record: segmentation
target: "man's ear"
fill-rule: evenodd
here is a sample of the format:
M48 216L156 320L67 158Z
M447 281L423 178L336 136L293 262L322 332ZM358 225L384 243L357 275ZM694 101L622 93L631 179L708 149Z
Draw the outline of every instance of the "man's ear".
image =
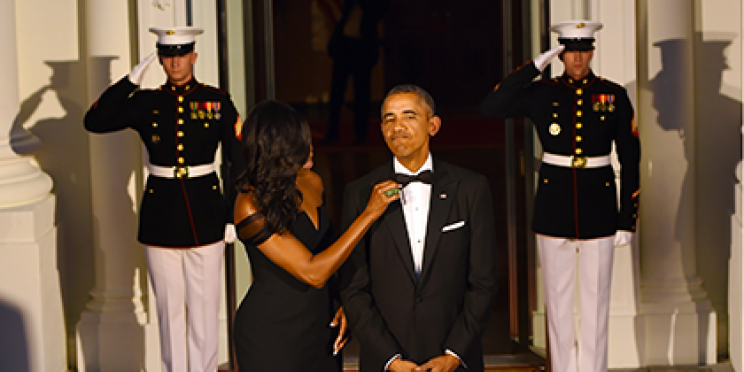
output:
M193 52L192 55L191 60L191 64L194 65L197 59L198 55L198 53L197 52Z
M441 127L441 119L439 116L435 115L429 119L429 130L428 132L431 137L435 136L437 134Z

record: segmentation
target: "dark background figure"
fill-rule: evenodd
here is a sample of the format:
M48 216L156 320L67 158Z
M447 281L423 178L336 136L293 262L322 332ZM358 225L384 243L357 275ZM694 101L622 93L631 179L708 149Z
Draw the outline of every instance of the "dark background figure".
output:
M370 103L371 97L371 73L379 58L380 40L378 30L378 24L384 16L390 4L390 0L346 0L343 5L341 18L336 25L328 44L328 54L333 60L333 66L329 106L329 114L327 130L322 143L330 143L337 142L340 138L340 129L341 113L349 78L353 79L354 98L353 103L355 144L365 143L368 137Z

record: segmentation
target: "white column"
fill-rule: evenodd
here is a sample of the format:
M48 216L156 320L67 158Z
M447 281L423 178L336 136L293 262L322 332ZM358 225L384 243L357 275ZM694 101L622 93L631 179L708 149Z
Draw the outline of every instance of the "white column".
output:
M731 362L735 371L741 371L744 366L742 359L744 355L744 342L743 338L744 322L742 318L744 314L744 278L741 273L744 269L744 253L741 251L744 244L742 237L742 230L744 226L742 222L742 208L744 201L742 198L742 165L740 162L737 168L737 184L735 194L735 213L731 219L732 242L731 243L731 255L729 269L729 294L728 301L729 323L729 353Z
M137 229L136 213L141 187L141 146L135 133L130 130L102 135L90 134L90 156L94 226L95 285L91 293L92 298L78 325L78 370L83 371L137 371L143 369L145 357L145 328L147 321L142 301L142 289L146 279L143 249L136 239ZM84 21L86 32L85 49L87 53L88 73L87 86L89 102L94 102L107 86L127 74L132 66L131 49L131 20L126 16L130 9L126 2L113 2L106 0L89 0L84 3L85 13Z
M20 106L18 72L17 37L14 1L0 1L0 45L4 45L4 52L0 56L0 67L4 72L0 77L0 84L4 87L0 91L0 258L0 348L0 364L4 370L40 371L63 371L67 369L66 356L65 325L61 297L56 255L56 231L54 227L54 197L49 193L52 187L51 178L37 167L31 155L38 149L40 142L15 121Z
M696 271L695 142L693 62L693 0L641 0L638 5L639 61L639 97L638 118L642 142L640 232L641 284L641 310L645 319L645 345L642 349L645 365L711 364L716 362L716 316Z

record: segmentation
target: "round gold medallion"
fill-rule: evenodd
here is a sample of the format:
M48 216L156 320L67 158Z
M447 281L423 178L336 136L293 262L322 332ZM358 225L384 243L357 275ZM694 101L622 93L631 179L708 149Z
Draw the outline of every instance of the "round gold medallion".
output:
M556 136L560 134L561 130L561 128L559 124L557 123L552 123L549 127L549 132L551 135Z

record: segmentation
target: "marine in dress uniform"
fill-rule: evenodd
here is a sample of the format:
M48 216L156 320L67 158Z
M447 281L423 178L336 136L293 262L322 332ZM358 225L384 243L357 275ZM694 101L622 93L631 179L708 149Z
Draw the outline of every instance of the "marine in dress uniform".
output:
M158 36L157 56L168 77L168 81L156 90L137 89L143 74L157 54L148 56L126 76L107 89L85 115L85 128L91 132L104 133L130 128L138 132L149 156L147 167L149 174L141 204L138 239L145 247L149 272L156 298L160 326L161 350L164 371L217 371L219 325L220 275L226 236L228 240L234 236L231 202L226 203L214 165L216 151L221 142L226 165L231 167L230 159L242 159L237 133L238 113L228 94L221 90L198 82L193 75L195 36L203 32L199 27L153 28L149 30Z
M611 273L614 246L628 243L636 227L639 190L640 145L632 107L626 91L622 86L595 75L589 67L593 52L594 33L602 27L601 23L585 21L569 21L552 25L551 30L559 33L559 46L539 56L508 75L482 102L481 109L485 115L497 118L529 117L534 124L544 151L535 199L532 229L536 233L544 284L547 311L551 365L554 372L598 372L607 370L607 337ZM533 81L554 57L560 55L566 71L562 76L549 80ZM580 310L580 334L577 341L574 329L574 280L577 269L579 274ZM610 157L614 141L621 169L619 200Z

